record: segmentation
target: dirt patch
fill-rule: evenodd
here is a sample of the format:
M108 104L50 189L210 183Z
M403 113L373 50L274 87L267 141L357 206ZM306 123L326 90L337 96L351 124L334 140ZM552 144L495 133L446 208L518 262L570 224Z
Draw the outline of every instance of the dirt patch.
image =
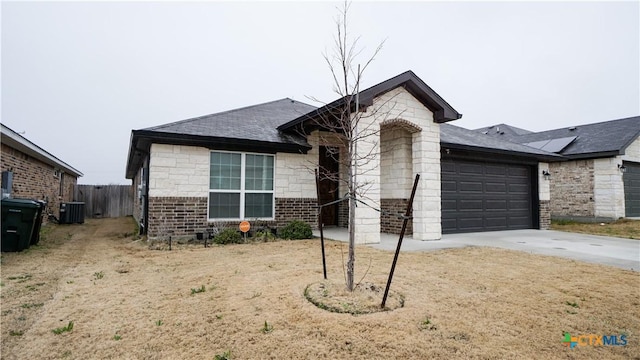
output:
M404 306L404 296L394 291L390 291L383 309L381 306L381 300L383 296L385 288L369 282L365 282L357 284L353 291L348 291L344 282L338 282L324 281L311 284L305 288L304 295L311 303L324 310L337 313L345 313L355 315L369 314L384 311L390 311Z
M147 243L122 236L133 229L132 218L89 220L83 225L60 225L52 227L40 244L22 253L3 253L1 261L2 359L122 359L212 358L229 351L234 359L335 358L365 359L378 358L423 358L458 359L481 358L591 358L630 359L640 354L640 275L636 272L557 258L491 248L469 248L419 253L401 253L391 289L405 296L404 308L358 316L328 312L308 302L303 293L307 285L322 282L322 265L318 240L276 242L220 246L185 246L172 250L150 250ZM394 254L366 247L357 247L356 278L380 286L384 285ZM625 346L579 346L571 350L562 343L565 331L573 335L624 335L628 342ZM326 249L329 281L339 284L343 276L342 260L347 249L344 243L329 242ZM73 329L55 334L53 330L67 327L73 321Z

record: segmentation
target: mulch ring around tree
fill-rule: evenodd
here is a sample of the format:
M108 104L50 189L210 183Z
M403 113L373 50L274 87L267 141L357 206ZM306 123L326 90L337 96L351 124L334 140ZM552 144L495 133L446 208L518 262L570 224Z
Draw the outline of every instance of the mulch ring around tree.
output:
M357 284L352 292L348 291L344 283L335 283L327 281L312 283L305 288L304 295L306 299L321 309L337 313L346 313L354 315L367 314L393 310L404 306L404 296L397 292L390 290L386 302L385 307L381 309L381 304L385 288L381 286L368 282Z

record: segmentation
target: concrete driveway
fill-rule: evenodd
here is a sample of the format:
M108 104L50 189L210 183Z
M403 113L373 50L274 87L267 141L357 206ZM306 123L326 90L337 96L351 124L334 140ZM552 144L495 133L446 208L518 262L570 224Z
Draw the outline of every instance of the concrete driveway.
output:
M636 240L545 230L515 230L511 231L488 232L444 235L442 239L437 241L420 241L405 237L402 246L402 251L424 251L471 246L482 246L502 248L527 252L535 254L558 256L576 260L613 266L640 272L640 240ZM397 245L398 235L381 234L381 243L368 245L378 249L394 251ZM346 229L340 228L330 228L324 230L325 238L341 241L347 241L348 237ZM319 236L319 232L314 230L314 235Z

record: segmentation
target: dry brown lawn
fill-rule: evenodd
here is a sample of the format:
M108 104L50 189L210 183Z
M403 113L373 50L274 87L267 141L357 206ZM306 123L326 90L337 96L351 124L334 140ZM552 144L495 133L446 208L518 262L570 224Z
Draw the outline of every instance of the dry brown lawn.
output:
M307 285L323 280L318 240L290 241L209 247L182 246L172 251L150 250L146 244L126 235L134 226L131 218L90 220L83 225L61 225L52 227L41 244L22 253L3 253L1 263L2 359L211 359L230 350L233 359L427 359L583 359L640 359L640 275L636 272L564 259L491 248L469 248L419 253L401 253L392 289L404 295L404 307L395 310L357 316L327 312L309 303L302 294ZM394 254L366 247L357 248L357 280L370 267L364 281L383 287ZM579 346L570 350L562 344L563 334L627 335L627 346ZM342 252L346 251L344 243L328 242L327 251L329 278L337 282L342 279ZM57 335L51 331L72 322L73 330Z
M581 223L573 221L553 221L551 229L555 230L580 233L617 237L629 239L636 239L640 240L640 220L622 219L614 222L606 223Z

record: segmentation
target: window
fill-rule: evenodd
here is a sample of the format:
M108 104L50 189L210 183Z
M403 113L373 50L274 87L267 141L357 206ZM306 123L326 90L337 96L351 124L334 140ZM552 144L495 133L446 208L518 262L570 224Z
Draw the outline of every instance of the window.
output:
M209 219L273 218L274 206L274 156L270 155L222 152L211 152L210 165Z

